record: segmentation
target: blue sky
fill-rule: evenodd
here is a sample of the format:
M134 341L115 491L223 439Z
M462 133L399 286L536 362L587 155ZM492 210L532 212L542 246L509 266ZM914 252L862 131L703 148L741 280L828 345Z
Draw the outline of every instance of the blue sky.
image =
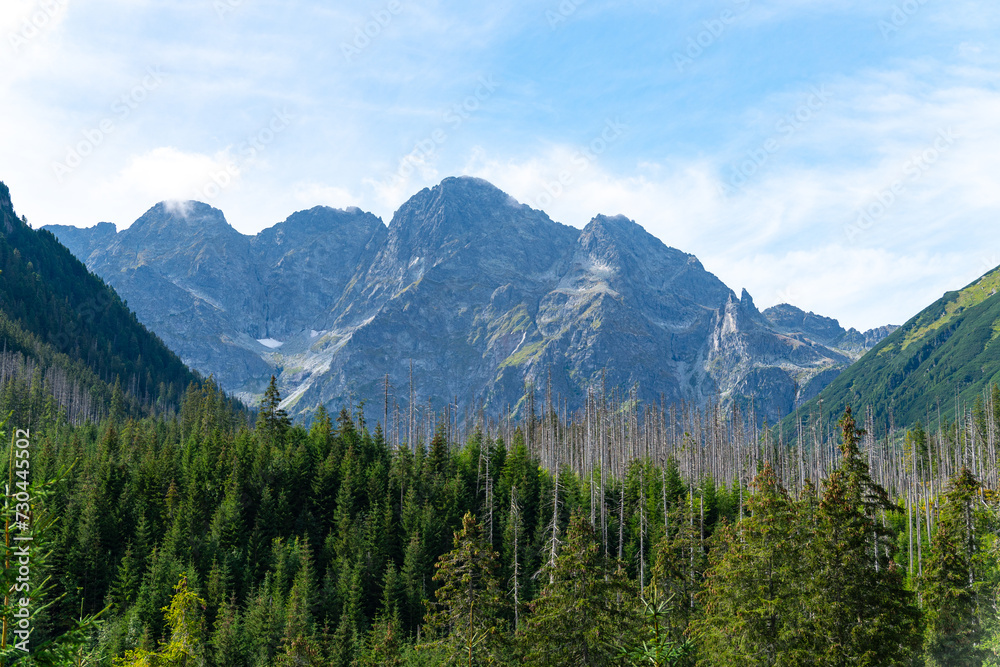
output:
M1000 264L997 224L1000 207L1000 4L983 0L740 0L685 2L574 0L474 3L391 0L329 3L277 0L8 0L0 17L0 178L11 187L16 207L35 225L58 223L88 226L104 219L126 227L158 200L201 199L223 210L235 228L250 234L314 205L359 206L388 220L406 198L452 174L479 175L560 222L582 227L597 213L628 215L669 245L692 253L737 292L745 286L761 308L786 301L860 328L903 321L936 298Z

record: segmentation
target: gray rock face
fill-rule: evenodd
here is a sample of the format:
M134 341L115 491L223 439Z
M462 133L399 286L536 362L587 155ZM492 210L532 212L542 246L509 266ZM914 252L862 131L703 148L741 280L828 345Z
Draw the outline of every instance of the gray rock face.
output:
M252 402L260 395L271 373L278 374L288 410L306 418L321 404L331 409L362 400L382 417L386 377L390 386L389 412L409 402L411 367L416 401L441 408L450 402L496 414L520 406L527 385L548 386L573 408L582 405L588 389L637 387L639 399L652 402L732 400L749 405L772 422L824 386L879 334L846 332L834 321L784 305L760 313L745 290L740 299L692 256L667 246L625 217L596 216L582 231L559 224L477 178L450 178L415 195L398 210L387 228L368 212L319 207L298 213L251 238L235 231L217 209L196 202L156 206L120 234L105 224L90 229L50 228L66 245L126 298L140 319L195 368Z
M108 248L117 233L117 227L111 222L101 222L90 228L81 228L57 225L44 227L56 234L60 242L72 251L78 258L87 257L97 248Z
M159 203L120 234L107 222L86 230L63 226L47 227L80 259L118 291L140 318L192 367L215 378L225 389L251 400L277 369L271 355L273 349L259 340L282 340L329 319L329 310L343 292L357 265L368 260L366 248L378 246L386 231L379 218L355 209L344 211L323 207L302 211L250 238L230 227L222 212L198 201L173 204Z
M853 328L846 330L842 328L837 320L810 313L788 304L780 304L765 310L763 314L772 325L779 331L793 335L800 334L845 353L853 359L857 359L899 327L894 325L886 325L871 329L862 333Z
M789 304L780 304L767 309L763 313L768 320L777 329L784 332L801 333L808 336L817 342L832 345L844 335L845 331L836 319L820 316L810 312L806 312Z

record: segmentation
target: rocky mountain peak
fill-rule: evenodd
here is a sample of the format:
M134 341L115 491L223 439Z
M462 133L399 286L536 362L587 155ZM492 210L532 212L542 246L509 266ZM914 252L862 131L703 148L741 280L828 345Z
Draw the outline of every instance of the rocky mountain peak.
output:
M585 229L595 236L601 234L606 234L610 236L622 238L633 235L637 232L642 232L646 231L639 225L622 214L612 215L598 214L590 221Z
M604 215L596 215L583 229L580 238L580 246L595 258L619 264L625 261L635 261L640 254L651 247L664 245L635 222L623 215L608 216Z
M490 293L499 286L509 283L537 283L552 281L568 262L580 232L573 228L553 222L545 213L520 204L501 190L481 179L463 177L446 179L437 186L420 191L401 206L390 222L386 238L369 268L354 281L352 289L362 295L355 308L345 311L353 317L367 318L389 298L419 284L427 276L433 276L433 280L460 289L486 290Z
M196 201L161 201L151 208L126 230L133 234L186 233L225 229L235 231L226 220L223 212L205 203Z
M832 344L838 340L844 335L845 331L836 319L821 316L811 312L807 312L790 304L784 303L766 309L763 314L779 330L789 333L801 333L823 344Z
M481 243L523 233L533 226L553 224L545 214L518 203L503 191L484 180L470 177L445 178L439 185L421 190L401 206L389 224L390 243L414 249L419 256L435 255L439 249L477 242Z
M722 318L719 324L719 336L740 335L762 327L767 328L766 320L757 309L749 292L744 287L738 299L734 291L730 291L724 307L721 314Z
M323 206L317 206L310 209L296 212L289 216L285 221L261 231L253 240L253 244L266 252L278 251L282 247L293 247L306 246L328 237L336 237L344 243L353 245L359 240L367 241L372 236L381 233L384 237L385 227L379 218L356 207L340 209Z
M724 301L728 288L706 271L694 256L668 246L637 223L622 215L597 215L583 230L579 239L580 248L589 255L590 261L611 268L625 280L649 298L648 291L693 292L704 291L710 296L706 304L716 308Z
M205 203L194 201L168 201L156 204L130 226L115 236L109 250L110 254L119 257L113 264L123 263L132 267L167 264L171 271L193 278L200 275L202 280L219 279L227 272L237 271L241 277L245 274L250 247L249 238L241 234L230 225L221 211ZM211 286L212 292L219 287Z
M96 249L107 249L112 245L118 232L115 223L101 222L91 228L82 228L58 225L47 227L75 256L85 262Z
M803 336L818 343L835 348L855 358L859 357L889 335L898 327L893 325L884 325L861 333L853 328L846 330L841 326L838 320L808 312L786 303L767 308L762 314L776 330L794 336Z
M761 415L786 415L801 395L797 387L820 387L850 361L843 355L781 330L760 314L746 289L738 296L691 255L668 246L625 215L596 215L583 230L561 225L481 179L461 177L419 191L399 208L387 228L377 217L356 209L313 208L295 213L252 238L235 232L221 212L203 203L157 204L126 231L114 235L114 226L53 232L80 248L95 248L87 263L134 305L138 316L197 368L253 402L272 373L276 375L293 413L306 416L320 404L332 409L363 398L381 404L387 375L396 401L405 404L412 363L417 401L477 400L494 412L519 405L527 384L547 385L574 406L599 379L619 388L638 385L642 399L668 401L752 398Z
M327 206L317 206L312 208L296 212L291 215L285 220L283 225L286 230L294 230L308 233L349 232L359 227L381 225L381 220L372 214L363 211L357 207L351 207L344 209L334 208Z

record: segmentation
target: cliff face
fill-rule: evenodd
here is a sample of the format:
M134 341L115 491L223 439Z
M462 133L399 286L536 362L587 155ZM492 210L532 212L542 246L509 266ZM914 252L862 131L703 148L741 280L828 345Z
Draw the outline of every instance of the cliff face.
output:
M740 298L690 255L668 247L626 217L596 216L582 231L555 223L545 213L520 204L484 180L452 177L415 195L396 212L389 226L359 209L338 210L320 207L298 213L251 238L235 232L218 210L196 202L170 206L159 203L128 229L116 234L104 224L87 231L55 226L52 231L123 295L144 322L194 367L252 401L273 373L278 374L289 411L306 416L322 403L332 409L361 399L384 410L384 385L387 375L393 402L408 402L411 364L416 398L420 403L474 405L495 413L519 406L527 384L552 387L573 408L581 405L590 387L637 387L641 400L702 402L717 396L749 404L773 422L851 362L853 353L838 344L867 345L867 334L852 337L833 321L784 306L760 313L745 290Z
M788 304L781 304L765 310L763 314L776 330L792 334L799 333L819 343L844 351L856 359L880 342L898 328L898 326L886 325L861 332L853 328L846 330L834 319L807 312Z

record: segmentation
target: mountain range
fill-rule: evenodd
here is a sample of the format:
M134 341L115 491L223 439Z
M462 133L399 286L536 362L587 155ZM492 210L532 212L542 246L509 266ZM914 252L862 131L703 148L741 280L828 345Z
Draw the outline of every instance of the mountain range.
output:
M363 210L319 207L299 212L251 237L235 231L219 210L200 202L161 202L121 232L110 222L87 228L47 226L89 268L115 288L142 321L188 364L248 402L258 399L272 373L277 376L287 410L306 419L320 404L332 409L363 400L377 413L410 403L411 385L415 403L483 409L493 414L519 409L528 386L553 392L571 408L581 407L589 390L634 387L640 401L701 403L718 398L749 406L772 423L817 394L855 360L895 329L888 326L864 332L843 329L837 321L784 304L760 312L745 290L738 296L691 255L667 246L626 217L597 215L582 230L558 223L480 179L460 177L420 191L400 207L388 225Z

